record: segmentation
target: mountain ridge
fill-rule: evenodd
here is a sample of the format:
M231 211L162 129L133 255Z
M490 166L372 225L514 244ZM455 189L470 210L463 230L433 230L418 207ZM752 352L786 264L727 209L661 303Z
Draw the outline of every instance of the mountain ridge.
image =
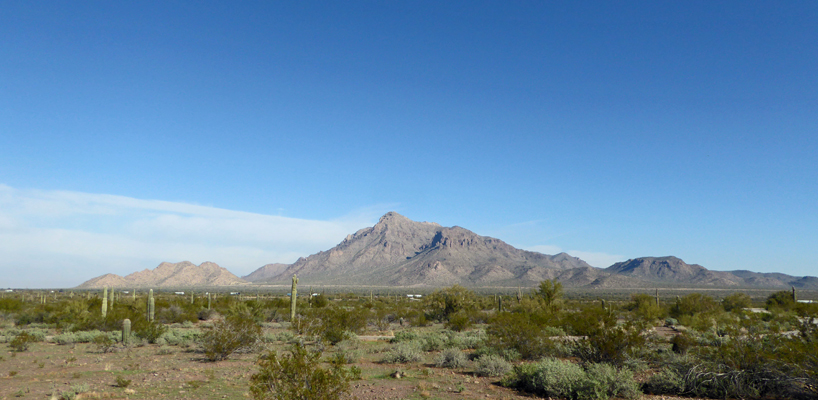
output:
M256 284L288 284L293 273L315 284L398 286L409 287L439 287L457 284L464 286L534 286L545 279L557 279L567 287L602 288L628 288L673 286L741 288L776 288L791 287L818 290L818 278L812 276L798 277L776 272L764 273L743 270L729 271L712 271L698 264L688 264L674 256L636 258L616 263L604 269L594 267L579 258L563 253L549 255L516 248L499 239L480 235L459 226L445 227L433 222L417 222L395 212L388 212L373 226L361 229L346 236L337 246L299 259L291 264L274 263L265 265L241 278L214 263L205 262L197 266L187 261L176 263L164 262L152 270L146 269L122 277L114 274L105 274L85 282L77 288L116 287L162 287L229 286Z

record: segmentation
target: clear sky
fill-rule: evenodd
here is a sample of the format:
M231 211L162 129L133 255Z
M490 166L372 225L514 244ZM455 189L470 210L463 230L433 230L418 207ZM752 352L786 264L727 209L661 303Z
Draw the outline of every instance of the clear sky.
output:
M376 223L379 216L392 209L412 219L462 227L549 255L563 250L601 268L634 257L673 255L715 270L743 269L818 276L818 1L351 1L240 1L0 1L0 287L70 287L105 272L125 274L170 261L215 262L242 276L267 263L287 262L336 245L347 234Z

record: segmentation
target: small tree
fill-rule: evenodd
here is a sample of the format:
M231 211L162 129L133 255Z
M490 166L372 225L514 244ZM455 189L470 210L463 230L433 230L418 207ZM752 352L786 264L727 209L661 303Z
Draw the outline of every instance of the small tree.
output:
M464 311L472 309L475 305L477 298L474 292L458 285L436 291L430 295L426 297L425 302L430 313L435 319L448 321L450 316L460 311Z
M320 360L321 352L310 352L302 345L296 342L290 350L290 354L279 356L274 350L260 358L257 363L259 371L251 377L250 391L254 399L261 400L336 400L348 391L352 376L339 360L333 359L328 369L322 368Z
M561 307L563 291L563 286L555 277L552 281L545 280L540 283L536 294L542 301L545 309L552 312L558 311Z

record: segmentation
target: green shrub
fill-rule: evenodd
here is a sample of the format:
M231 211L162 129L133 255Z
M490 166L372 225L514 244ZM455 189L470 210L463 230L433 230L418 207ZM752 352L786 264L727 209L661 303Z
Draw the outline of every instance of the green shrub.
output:
M258 362L259 371L251 376L250 392L255 400L288 400L295 399L336 400L349 390L349 381L354 377L341 363L333 362L328 369L322 368L320 362L321 352L310 353L301 344L294 344L289 355L280 356L273 351L260 358Z
M549 397L573 399L578 399L577 392L586 377L585 372L579 365L552 358L546 358L536 363L524 364L514 367L513 374L503 381L504 386L515 388L544 397Z
M512 368L511 364L502 357L497 355L489 354L478 357L477 361L477 366L474 372L479 376L492 377L505 376Z
M211 361L219 361L228 358L230 354L241 350L248 349L255 345L259 339L261 334L261 330L260 326L256 324L254 320L239 316L227 318L221 321L216 322L211 330L205 333L202 342L202 346L207 359Z
M745 293L740 292L736 292L728 296L723 299L722 304L723 308L728 312L737 312L742 310L742 309L751 307L752 303L750 296Z
M656 303L656 297L645 294L633 294L631 297L631 301L624 308L632 312L639 319L650 322L664 318L665 314L665 310Z
M168 328L162 323L155 321L148 322L143 319L137 319L132 329L134 334L150 343L155 343L167 332Z
M637 398L640 392L631 372L626 369L619 370L608 364L589 364L587 371L577 364L552 358L546 358L539 362L531 364L525 364L515 367L513 374L502 381L505 386L512 387L544 397L564 398L574 400L605 400L615 397L630 399Z
M23 352L28 350L30 346L35 340L34 336L25 331L22 331L15 336L9 343L9 347L13 350L17 352Z
M324 307L326 308L314 309L310 313L305 313L302 316L306 325L304 330L307 334L319 337L333 345L348 338L353 334L360 334L365 330L369 314L368 309L360 308L355 308L351 310L347 310L341 307Z
M413 341L409 342L400 342L393 346L391 350L386 353L382 361L382 362L390 364L415 362L420 361L422 357L421 352L420 343Z
M625 368L619 369L609 364L599 363L594 363L587 366L586 371L586 378L578 391L578 398L591 399L601 399L603 400L615 397L617 398L632 399L638 398L641 394L640 388L631 371Z
M458 285L451 286L453 287L438 290L424 298L424 303L431 317L441 321L448 321L450 316L461 311L465 311L474 309L476 304L477 298L474 292Z
M459 332L464 331L468 329L472 326L472 321L468 312L463 310L457 312L450 315L448 320L445 325L447 329Z
M436 366L441 367L456 369L465 367L467 363L467 358L465 354L459 349L455 348L447 348L440 352L435 359Z
M490 322L486 330L488 337L486 346L501 349L514 349L523 359L537 359L552 354L554 343L549 336L551 332L538 323L533 315L526 313L498 313Z
M692 316L697 314L714 312L723 308L711 297L698 293L692 293L678 299L671 307L670 312L671 317L677 318L677 319L683 316Z
M682 334L676 335L672 338L670 342L672 346L672 351L678 354L686 354L691 347L695 344L695 341L686 334Z
M99 352L104 353L109 353L115 351L116 347L116 343L107 333L102 333L94 338L93 342Z
M793 296L793 292L784 290L786 291L779 291L772 294L767 298L766 303L767 309L778 308L784 309L786 310L792 308L796 305L796 300Z
M585 363L590 362L597 363L601 362L612 363L620 366L625 362L630 351L634 348L644 345L645 339L640 333L640 328L633 326L628 326L622 327L618 326L610 328L598 330L590 335L585 339L576 341L573 345L573 354Z
M130 385L132 381L124 378L118 375L115 379L115 386L122 388L126 388Z

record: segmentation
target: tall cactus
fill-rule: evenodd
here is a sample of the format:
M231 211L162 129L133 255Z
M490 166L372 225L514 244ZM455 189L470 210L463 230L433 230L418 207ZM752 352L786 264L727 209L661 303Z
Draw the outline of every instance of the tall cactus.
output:
M208 291L207 296L207 309L210 310L211 308L211 295Z
M150 289L148 298L147 307L147 317L149 322L153 322L154 321L155 313L155 302L152 289Z
M659 290L660 289L656 288L655 297L656 305L658 306L660 305L659 294Z
M125 318L123 322L122 339L122 343L126 345L128 345L129 344L131 328L131 323L130 319Z
M111 310L113 310L115 297L115 290L112 286L110 293L110 297L109 304Z
M101 311L102 318L104 318L107 316L108 304L108 296L107 287L102 288L104 289L103 293Z
M296 311L297 287L298 279L295 274L294 274L292 278L291 299L291 308L290 319L292 322L295 318Z
M132 301L135 301L136 299L137 291L134 287L132 294Z

